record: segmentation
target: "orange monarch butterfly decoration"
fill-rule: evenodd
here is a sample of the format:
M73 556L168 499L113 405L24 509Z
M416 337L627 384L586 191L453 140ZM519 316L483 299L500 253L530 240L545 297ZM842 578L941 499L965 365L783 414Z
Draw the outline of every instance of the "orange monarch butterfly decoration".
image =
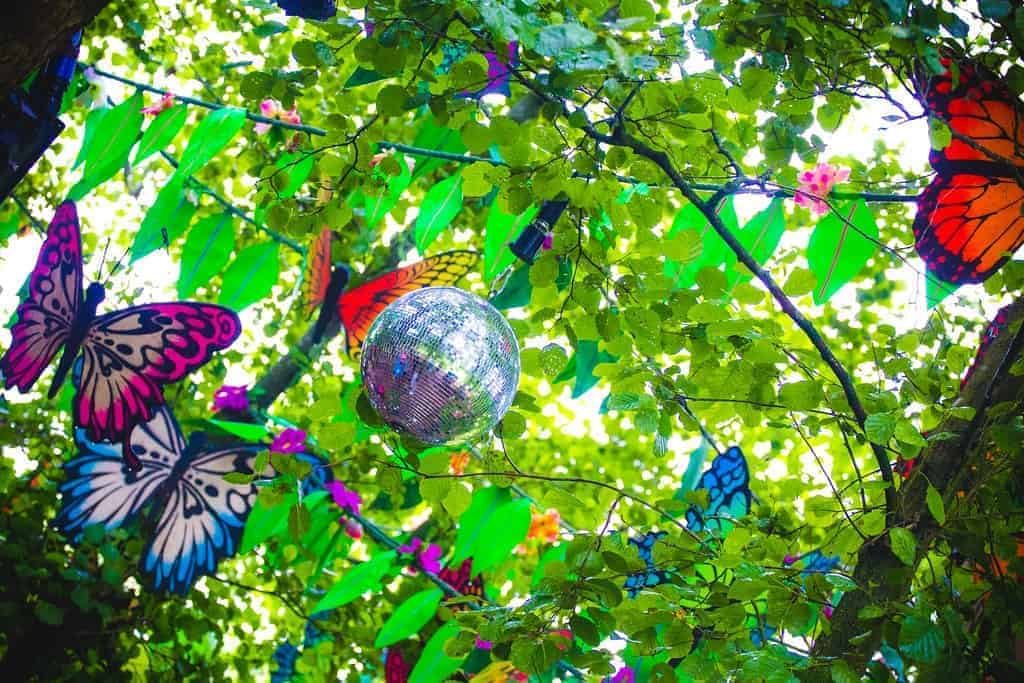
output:
M997 75L973 63L942 58L943 73L928 80L924 91L924 102L929 114L945 121L952 131L952 141L941 151L932 150L929 160L937 174L918 199L918 212L913 226L917 250L932 274L939 279L956 285L982 282L992 275L1024 242L1024 106Z
M389 272L347 291L343 291L349 279L349 269L343 265L331 266L331 254L332 232L325 227L310 249L307 284L304 300L307 316L319 307L320 311L314 329L313 344L320 343L327 326L336 312L345 330L347 350L351 357L357 358L370 326L379 313L393 301L405 294L428 286L452 286L475 266L480 257L474 252L462 250L446 252Z

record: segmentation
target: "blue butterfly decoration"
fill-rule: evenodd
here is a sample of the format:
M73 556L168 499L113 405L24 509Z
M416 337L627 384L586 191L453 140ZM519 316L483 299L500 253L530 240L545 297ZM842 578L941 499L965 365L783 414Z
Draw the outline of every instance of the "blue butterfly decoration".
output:
M696 489L708 489L710 500L706 509L693 504L686 512L687 527L696 532L708 529L716 529L723 533L729 529L727 518L739 518L749 513L752 501L752 494L749 488L749 472L745 458L740 448L734 446L715 458L708 470L703 473L697 483ZM637 547L639 556L647 565L645 570L628 575L624 586L629 597L635 597L641 590L665 583L670 580L670 573L657 569L653 561L653 546L666 532L651 532L628 540Z
M302 650L314 646L328 636L316 626L315 621L328 618L334 610L317 612L311 615L305 624L303 642L300 648L285 640L278 645L272 656L273 661L277 664L275 671L271 672L271 683L288 683L296 677L296 665Z
M82 34L81 30L73 35L61 52L49 58L25 84L11 89L0 101L0 203L4 200L38 160L64 127L58 117L65 92L74 75Z
M220 560L236 555L245 525L259 491L255 483L230 483L223 478L234 471L252 475L255 457L268 446L250 443L211 448L202 432L193 433L187 443L171 410L162 405L151 420L136 427L130 437L131 448L143 467L133 472L123 463L121 443L100 443L89 440L84 429L75 429L75 442L80 454L63 465L67 478L60 488L63 503L54 523L66 535L77 542L85 528L99 524L105 530L116 529L138 518L147 507L146 523L154 528L140 560L140 568L155 588L185 595L199 576L214 573ZM268 480L277 474L269 463L259 477ZM316 457L299 453L303 459L323 465Z
M749 513L753 497L749 487L750 479L748 466L741 449L736 446L732 446L713 460L710 468L703 473L695 489L706 489L708 493L708 506L703 509L695 504L686 511L686 522L689 529L696 532L710 529L724 533L731 528L728 518L737 519Z
M277 4L290 16L298 16L303 18L324 21L330 19L336 14L337 9L335 0L277 0Z
M806 577L816 573L826 574L836 568L840 563L840 556L826 556L819 548L806 554L801 558L803 565L801 576Z
M629 597L634 598L645 588L653 587L670 581L670 576L667 572L657 569L653 560L653 548L657 540L668 534L662 531L651 531L639 537L631 538L627 541L637 547L639 558L645 562L646 566L645 570L633 573L626 577L624 587Z

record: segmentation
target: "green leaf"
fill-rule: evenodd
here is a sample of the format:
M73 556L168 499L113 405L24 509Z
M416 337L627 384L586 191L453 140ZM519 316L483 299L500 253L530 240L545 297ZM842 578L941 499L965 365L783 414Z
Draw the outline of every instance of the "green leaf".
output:
M842 206L819 221L810 239L807 254L810 270L815 274L814 302L820 305L829 300L831 296L860 272L877 249L878 228L873 215L863 200L857 200Z
M911 614L904 619L901 625L899 635L899 650L905 655L912 659L925 664L930 664L937 661L945 647L945 640L942 630L927 617Z
M246 554L272 536L283 531L286 527L288 514L297 496L293 493L286 496L282 502L271 507L263 506L261 495L258 499L246 521L242 539L239 549L239 554Z
M510 556L514 548L526 538L532 516L529 500L520 498L505 502L482 526L479 541L472 550L474 575L489 570Z
M178 295L182 300L190 297L200 285L208 285L211 279L222 271L228 261L235 245L234 227L231 214L225 213L207 216L196 223L189 232L182 251L179 276L177 286Z
M293 197L307 180L316 162L316 155L296 152L292 152L281 156L275 164L277 171L273 177L274 186L276 190L275 196L279 199L287 199Z
M905 564L909 566L913 566L916 560L916 540L913 534L908 529L901 527L894 527L889 530L891 548L894 554Z
M416 634L435 614L443 596L443 591L436 587L421 591L405 600L382 626L374 643L374 647L381 648L395 643Z
M275 242L267 242L252 245L239 252L224 274L222 288L218 303L238 311L262 299L270 294L279 277L279 244Z
M184 105L178 104L160 113L149 125L143 133L132 163L137 166L140 162L157 152L164 149L174 138L183 126L187 118L188 108Z
M184 232L195 213L196 207L185 198L184 191L184 179L176 175L161 190L142 222L132 244L130 262L133 263L154 251L167 246Z
M107 112L99 119L96 131L88 140L88 148L83 147L84 161L83 178L68 192L68 198L78 201L96 187L111 177L127 163L131 149L137 140L143 121L142 107L144 102L141 93L136 94Z
M999 21L1008 17L1012 9L1012 5L1010 4L1010 0L979 0L978 6L981 12L982 16Z
M598 36L576 22L545 26L538 34L535 49L541 55L552 57L559 56L566 52L589 46L596 42Z
M854 672L848 663L843 660L836 660L830 667L831 680L835 683L860 683L861 677Z
M894 435L896 424L896 419L892 414L886 413L873 414L868 416L865 422L865 431L868 439L874 443L881 445L885 445Z
M269 435L269 432L265 426L261 424L246 423L209 418L207 421L226 432L239 437L249 442L256 443L261 441Z
M459 625L453 621L449 621L436 631L425 646L409 676L408 683L440 683L448 679L460 666L464 658L454 658L447 655L444 650L445 643L459 634L460 630Z
M462 208L463 197L462 190L462 178L460 174L450 177L434 185L425 196L415 223L415 238L418 250L421 254L426 252L427 248L453 220Z
M193 175L222 150L234 137L246 122L246 112L242 108L226 107L214 111L205 116L189 137L189 142L179 161L178 173L184 176Z
M485 231L484 261L483 276L486 282L490 282L506 268L514 263L516 258L507 245L521 233L523 228L531 222L538 212L538 207L531 205L523 212L518 215L511 215L503 212L496 201L491 205L488 215Z
M510 500L510 496L507 490L492 486L479 489L474 493L470 506L459 519L454 551L451 564L457 565L470 556L481 539L484 529L497 512L501 506Z
M375 592L380 589L380 582L392 567L396 555L395 551L385 551L373 555L369 560L354 567L343 576L336 580L332 587L314 607L313 613L334 609L349 603L369 592Z
M54 626L59 626L63 624L64 610L51 603L44 600L40 600L35 604L34 612L38 619L44 623Z
M287 26L279 22L273 21L267 21L253 28L253 32L256 36L263 37L267 37L281 33L287 32L288 28Z
M946 518L943 499L941 495L933 485L929 483L927 488L926 497L926 504L931 514L941 527L945 524Z
M290 508L288 514L288 530L291 540L297 543L301 542L305 533L309 530L311 523L311 516L309 510L303 505L299 503L295 503Z

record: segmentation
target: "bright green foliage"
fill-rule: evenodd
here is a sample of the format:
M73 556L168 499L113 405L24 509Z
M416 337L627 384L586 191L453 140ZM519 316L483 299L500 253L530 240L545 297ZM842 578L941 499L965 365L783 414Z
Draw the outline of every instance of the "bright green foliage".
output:
M188 107L178 104L160 113L144 130L135 153L132 163L137 165L151 155L164 149L175 137L184 125L188 115Z
M239 251L224 273L218 303L240 310L264 298L277 282L279 271L279 243L269 241L261 244L256 244Z
M826 301L845 284L858 274L877 249L878 231L874 218L864 202L860 200L836 208L819 222L811 236L807 251L808 263L817 281L813 292L815 303L820 304Z
M181 266L177 289L179 298L185 299L191 296L199 286L206 284L225 267L235 246L233 218L230 213L212 214L197 222L191 229L182 249Z
M100 310L179 298L222 303L240 312L245 332L232 347L164 393L187 434L204 430L212 443L268 442L287 425L308 431L307 450L330 464L321 471L362 496L360 525L316 485L301 487L311 465L280 453L260 455L279 475L259 489L235 556L183 598L153 593L137 566L154 521L146 514L115 533L88 528L77 546L50 525L60 505L61 463L74 456L70 386L48 400L49 369L26 397L0 399L1 665L28 667L16 680L268 680L278 643L301 644L309 616L325 637L301 647L296 667L303 680L382 680L382 646L408 654L414 682L440 682L505 661L537 681L611 678L620 658L646 681L895 680L897 667L922 680L1014 679L1022 599L1016 533L1023 528L1019 487L1024 429L1019 402L1005 401L981 411L960 397L959 383L996 308L1021 296L1024 266L1013 259L983 286L955 287L927 278L913 248L914 197L929 182L928 149L953 139L946 123L924 120L906 88L913 74L937 70L942 49L979 56L1021 94L1022 13L1013 3L839 0L815 3L625 0L619 3L479 1L341 3L332 22L286 17L271 0L110 3L86 31L81 59L112 73L211 104L212 108L180 104L149 120L140 111L158 97L111 80L78 80L62 118L68 127L14 193L28 208L0 205L4 321L11 317L39 237L16 237L32 216L45 221L64 197L79 198L87 279L103 280L109 299ZM481 265L458 285L489 299L507 316L519 340L522 372L516 400L497 431L462 444L426 449L384 426L363 397L358 365L337 336L312 349L301 342L313 318L301 309L308 246L325 226L336 233L330 261L348 264L355 286L402 263L458 248L481 252ZM696 483L720 449L734 445L746 453L754 497L751 512L717 536L684 530L687 510L711 499ZM415 539L441 547L441 565L454 572L470 557L487 590L471 602L450 599L396 546ZM254 404L282 361L296 376L250 423L210 412L220 385L247 384ZM826 198L835 209L819 217L792 201L798 174L820 162L851 170L849 180ZM570 201L546 248L528 268L507 249L549 199ZM832 368L761 280L776 282L845 367L867 416L861 425ZM484 52L506 53L508 40L520 46L510 97L467 98L487 80ZM672 580L628 598L625 577L646 567L628 538L663 530L652 560ZM278 128L260 134L247 117L269 98L300 115L306 131ZM817 548L840 564L829 574L802 574L802 556ZM873 447L915 465L890 487ZM947 480L928 463L943 443L958 450L955 477ZM887 490L900 496L921 482L900 523L885 508ZM721 235L731 235L763 271L755 278ZM861 588L898 593L848 609ZM556 509L562 524L551 542L540 514ZM960 436L976 416L988 431L968 445ZM858 557L877 551L887 559L874 573ZM130 267L111 268L126 249Z

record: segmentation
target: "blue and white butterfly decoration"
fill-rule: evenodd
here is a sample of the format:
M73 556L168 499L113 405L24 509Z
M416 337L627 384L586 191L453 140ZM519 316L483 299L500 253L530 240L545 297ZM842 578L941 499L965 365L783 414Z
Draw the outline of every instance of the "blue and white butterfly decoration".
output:
M732 528L732 520L741 518L750 512L753 496L749 487L750 481L749 469L744 455L739 447L733 446L713 459L711 466L701 475L695 488L708 490L708 504L706 509L693 504L686 512L686 525L692 532L711 531L723 534ZM638 548L639 557L647 564L645 570L628 575L624 586L629 597L636 597L641 590L668 582L671 577L669 572L657 568L653 560L653 550L655 543L667 532L653 531L628 540ZM699 447L693 457L703 457L703 451Z
M160 406L151 420L136 427L130 437L131 448L142 464L142 469L132 472L124 465L121 443L99 443L89 440L81 427L74 432L78 455L63 465L67 478L60 488L62 505L54 523L63 533L77 543L86 527L101 525L108 532L134 521L144 508L149 508L142 527L156 525L140 559L140 570L149 577L154 588L185 595L200 576L214 573L220 560L237 554L246 520L253 508L258 490L256 482L233 484L223 478L232 471L252 475L255 457L268 448L265 444L244 443L213 447L208 444L204 432L195 432L187 443L170 408ZM255 480L269 480L277 474L269 463ZM312 455L298 454L303 460L323 464Z

